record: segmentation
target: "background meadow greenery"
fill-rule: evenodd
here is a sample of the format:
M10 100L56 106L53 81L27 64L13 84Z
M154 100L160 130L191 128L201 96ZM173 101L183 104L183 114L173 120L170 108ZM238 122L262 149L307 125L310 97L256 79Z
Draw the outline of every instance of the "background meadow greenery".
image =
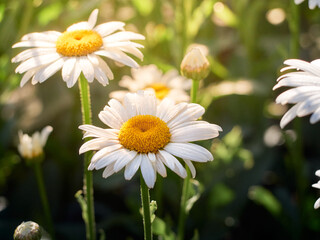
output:
M294 35L288 23L300 15L299 58L310 61L320 57L320 9L309 10L306 2L298 6L292 4L293 0L189 0L117 0L110 1L26 0L0 0L0 239L12 239L14 228L23 221L33 220L45 226L34 174L17 152L18 130L31 134L50 124L54 129L45 147L46 155L43 167L47 189L55 226L57 239L85 239L85 227L81 217L81 209L74 196L77 191L82 188L82 157L77 154L82 141L82 133L77 127L82 123L77 85L70 90L62 80L60 72L41 84L19 87L21 76L14 73L16 65L9 62L20 50L10 48L26 33L50 30L64 31L72 23L86 20L94 7L99 9L98 23L115 20L126 22L126 29L146 35L143 52L145 57L141 65L155 64L164 71L178 67L189 44L198 43L208 45L212 70L209 75L202 83L198 101L207 109L204 117L206 121L220 125L224 130L218 139L200 143L213 151L215 161L205 164L196 164L197 174L194 186L195 202L189 213L186 229L186 239L320 239L320 211L312 208L320 193L310 185L318 181L314 173L320 166L319 124L310 125L307 118L299 119L282 131L278 128L280 119L287 108L274 105L274 99L282 90L272 91L284 60L294 56L292 46ZM116 174L106 180L102 178L102 171L94 171L95 205L97 228L100 233L105 232L106 239L142 239L143 229L139 210L140 204L138 175L130 181L125 181L122 173ZM174 239L172 231L176 232L182 183L182 179L168 171L168 178L158 177L155 188L151 190L151 198L157 202L155 233L165 240ZM96 81L91 86L94 125L103 126L97 116L109 99L108 95L111 91L120 89L117 84L123 75L130 74L129 67L119 67L109 61L116 78L104 89Z

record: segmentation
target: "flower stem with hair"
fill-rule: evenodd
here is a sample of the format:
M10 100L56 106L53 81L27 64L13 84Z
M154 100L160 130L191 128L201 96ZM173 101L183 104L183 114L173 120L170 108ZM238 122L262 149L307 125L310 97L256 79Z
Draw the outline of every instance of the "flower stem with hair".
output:
M91 240L95 240L96 236L95 223L94 209L93 190L93 181L92 172L87 169L90 163L91 152L86 152L84 155L84 169L83 190L85 198L86 207L84 208L82 207L83 214L86 227L86 237ZM92 119L91 112L90 90L89 85L86 79L83 75L80 75L79 82L80 98L81 102L82 120L83 124L91 124Z

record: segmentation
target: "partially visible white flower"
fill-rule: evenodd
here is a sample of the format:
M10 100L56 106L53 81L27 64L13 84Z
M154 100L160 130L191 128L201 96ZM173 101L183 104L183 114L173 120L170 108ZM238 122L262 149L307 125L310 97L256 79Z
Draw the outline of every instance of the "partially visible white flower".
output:
M43 149L47 141L49 135L52 131L54 129L50 126L46 126L41 132L42 133L36 132L30 137L29 135L25 134L24 135L22 131L19 131L19 141L18 150L22 157L26 159L32 159L41 156L43 153Z
M88 82L92 82L96 78L104 87L109 83L109 79L113 79L113 74L107 63L100 57L105 57L128 66L135 68L139 66L136 61L129 57L126 53L132 54L142 60L143 56L139 49L144 47L140 44L132 42L130 40L141 40L146 39L142 35L128 31L124 31L125 23L116 21L104 23L95 27L99 9L95 9L91 14L88 21L81 22L71 25L66 31L62 33L55 31L38 32L27 34L22 37L21 41L13 45L13 48L20 47L27 47L31 48L22 52L13 58L11 62L22 62L16 69L16 73L25 73L20 83L21 87L32 78L32 84L42 83L62 68L62 77L69 88L74 85L82 72Z
M315 210L316 209L320 207L320 198L318 198L314 205ZM318 182L312 185L312 187L320 189L320 179ZM320 177L320 170L317 170L315 173L316 176Z
M161 100L166 97L171 99L177 102L185 102L189 101L189 96L186 92L186 90L189 90L191 86L191 80L179 75L178 70L171 70L164 74L157 66L153 65L146 65L148 66L143 66L137 69L131 69L132 77L128 76L124 76L119 82L119 86L126 88L131 92L136 92L139 90L150 90L154 92L157 98L157 99ZM125 95L129 91L115 91L110 93L110 98L114 98L120 101L123 100Z
M320 0L309 0L308 5L309 3L309 8L311 9L315 9L316 6L320 7ZM299 4L303 2L305 0L294 0L295 2L295 4Z
M184 77L190 78L194 80L201 80L207 77L209 73L210 69L210 65L209 62L206 57L203 53L199 48L195 47L190 50L184 57L181 63L180 69Z
M295 69L299 70L296 72L290 72L283 75L278 78L278 83L274 86L273 90L274 90L280 87L293 87L290 89L285 91L279 95L276 99L276 103L279 103L283 105L288 104L295 104L289 111L288 110L282 118L280 124L281 128L285 127L289 122L293 120L296 116L301 117L311 114L310 123L313 124L320 120L320 59L310 62L311 63L296 59L289 59L283 63L289 66L281 69L281 72L288 70Z
M93 138L82 145L79 151L80 154L92 150L98 151L93 156L89 166L89 170L106 168L103 173L103 177L106 178L119 171L125 167L124 175L126 180L130 180L140 168L143 177L148 187L153 188L158 173L165 178L167 174L165 166L166 166L183 178L187 177L187 172L177 157L182 159L186 163L190 169L192 176L195 177L196 171L191 161L200 162L213 161L213 155L206 149L192 142L210 139L217 137L222 130L220 126L203 121L196 121L203 115L205 111L203 107L197 104L191 103L182 103L176 104L171 100L166 98L158 104L155 96L152 92L144 91L140 91L137 93L128 93L124 99L123 104L114 99L110 100L104 110L99 113L100 120L112 129L106 129L97 127L90 125L82 125L78 128L85 131L84 138L89 137Z

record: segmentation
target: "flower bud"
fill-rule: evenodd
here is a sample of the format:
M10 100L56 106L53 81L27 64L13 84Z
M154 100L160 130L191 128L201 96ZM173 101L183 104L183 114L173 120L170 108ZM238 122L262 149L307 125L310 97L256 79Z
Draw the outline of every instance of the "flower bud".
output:
M26 222L23 222L15 229L14 236L13 235L14 240L40 240L42 236L41 228L40 227L37 223L30 221Z
M199 48L192 48L185 56L181 64L181 71L182 75L188 78L195 80L201 80L207 77L209 73L209 62L203 54Z
M43 157L43 149L46 143L47 139L49 135L52 131L53 130L51 126L47 126L40 132L42 133L36 132L30 137L29 135L25 134L23 134L20 130L19 135L19 141L18 150L22 157L26 159L29 163L30 162L42 161Z

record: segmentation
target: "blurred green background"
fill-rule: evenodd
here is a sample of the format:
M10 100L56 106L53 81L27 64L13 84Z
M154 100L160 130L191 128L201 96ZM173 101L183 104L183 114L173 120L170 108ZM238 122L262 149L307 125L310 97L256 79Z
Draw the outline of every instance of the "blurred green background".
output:
M10 49L25 33L52 30L63 31L73 23L86 20L94 7L99 9L98 24L116 19L126 23L126 29L146 35L143 52L145 57L141 65L155 64L164 71L174 68L179 69L180 63L187 48L191 43L204 44L209 48L210 74L202 83L198 102L207 109L204 120L221 125L224 131L218 139L200 143L213 151L215 161L205 164L196 164L197 176L194 182L196 201L190 211L186 229L186 239L320 239L320 211L312 208L320 193L310 185L318 181L314 173L320 166L320 124L310 125L307 118L298 119L283 130L279 128L279 120L287 108L274 104L274 99L282 90L272 91L284 59L295 57L310 61L320 57L320 9L309 10L306 1L297 7L292 0L174 0L95 0L91 1L63 0L0 0L0 239L12 239L14 228L23 221L34 220L46 228L34 174L17 152L18 130L31 134L50 124L54 129L45 148L46 158L43 164L44 175L53 216L57 239L85 239L85 227L81 217L81 210L74 195L82 186L82 157L77 154L82 142L82 134L78 127L81 123L81 117L78 85L69 90L62 80L60 72L41 84L19 87L21 75L13 74L17 64L11 64L11 59L22 49ZM122 172L103 180L101 171L94 171L96 221L99 233L105 232L106 239L142 239L143 233L141 217L139 213L140 203L138 176L126 182ZM150 196L158 205L155 233L162 235L154 239L174 239L172 232L176 232L182 183L182 179L170 172L167 178L158 180ZM96 82L90 85L93 108L93 124L103 127L97 116L107 102L109 93L120 89L117 85L122 76L130 74L129 67L119 67L109 61L116 78L104 89ZM300 28L290 27L295 18L300 22Z

